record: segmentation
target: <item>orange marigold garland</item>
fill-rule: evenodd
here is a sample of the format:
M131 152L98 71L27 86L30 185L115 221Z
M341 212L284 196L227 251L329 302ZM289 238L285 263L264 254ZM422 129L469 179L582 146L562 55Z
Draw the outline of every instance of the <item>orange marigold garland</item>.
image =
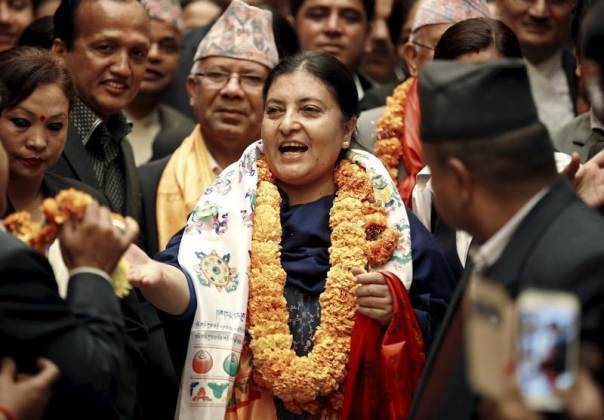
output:
M345 378L356 306L355 283L351 272L352 268L385 264L395 250L399 234L388 227L385 210L374 201L371 183L364 169L356 164L344 159L338 166L335 173L337 192L330 214L331 242L330 255L330 269L327 275L325 290L320 296L321 322L313 338L313 350L306 356L298 357L292 348L293 339L289 329L287 304L282 292L287 276L281 265L280 254L281 231L280 214L281 199L273 176L263 158L257 161L258 173L258 185L251 250L250 287L248 306L250 342L254 363L254 378L257 384L268 389L285 403L288 409L298 413L305 411L314 414L332 415L340 410L343 399L342 384Z
M377 137L374 148L374 153L387 169L392 179L396 181L398 178L398 171L399 165L403 152L402 140L404 137L405 105L407 96L410 89L413 86L414 78L410 78L396 87L392 95L387 98L386 111L377 122Z
M71 188L59 192L55 198L47 198L42 202L43 223L38 223L33 221L29 212L25 211L16 212L6 217L3 222L9 232L41 253L45 254L50 246L55 240L59 234L61 226L69 219L78 219L83 217L87 205L93 201L92 197L88 194L78 190ZM126 261L121 259L112 276L112 284L116 294L119 298L126 296L130 292L131 286L126 278L127 270ZM112 212L114 223L123 223L123 216Z

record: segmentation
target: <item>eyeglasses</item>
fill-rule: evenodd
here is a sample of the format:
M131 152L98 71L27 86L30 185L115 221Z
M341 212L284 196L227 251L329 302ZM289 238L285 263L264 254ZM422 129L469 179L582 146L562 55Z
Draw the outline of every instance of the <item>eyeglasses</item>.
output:
M247 74L243 75L236 73L230 73L214 71L209 71L207 72L198 72L193 75L199 77L204 81L204 80L210 85L215 88L222 88L230 81L232 77L237 77L240 87L246 90L256 90L261 88L266 78L256 75Z
M434 51L435 49L436 48L419 42L415 40L411 40L411 43L419 47L430 50L430 51Z

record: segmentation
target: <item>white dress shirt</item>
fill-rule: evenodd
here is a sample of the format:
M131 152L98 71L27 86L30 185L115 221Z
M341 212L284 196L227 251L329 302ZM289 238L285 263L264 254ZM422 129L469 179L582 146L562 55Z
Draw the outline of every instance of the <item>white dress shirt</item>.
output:
M537 109L540 120L547 128L550 133L556 132L560 127L574 118L574 109L571 97L567 78L562 63L562 52L560 49L556 54L544 61L535 65L526 60L527 67L532 93Z
M149 115L139 119L134 118L133 116L125 112L127 118L132 124L132 130L127 137L132 147L136 166L139 166L151 160L153 149L152 149L155 138L161 129L161 124L159 118L159 112L156 107Z

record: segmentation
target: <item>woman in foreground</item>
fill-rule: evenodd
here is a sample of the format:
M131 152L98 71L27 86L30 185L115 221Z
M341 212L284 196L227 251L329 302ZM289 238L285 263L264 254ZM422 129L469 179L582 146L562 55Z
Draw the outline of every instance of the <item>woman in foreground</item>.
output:
M250 145L238 162L227 168L203 194L182 235L173 239L161 259L173 265L153 261L136 248L130 250L130 279L154 305L171 316L189 336L179 398L178 418L306 418L308 414L326 417L397 418L405 416L424 361L422 337L407 294L413 278L410 220L386 169L371 154L348 149L356 126L358 98L352 77L341 63L329 55L307 52L287 59L274 68L264 85L265 111L262 127L263 140Z

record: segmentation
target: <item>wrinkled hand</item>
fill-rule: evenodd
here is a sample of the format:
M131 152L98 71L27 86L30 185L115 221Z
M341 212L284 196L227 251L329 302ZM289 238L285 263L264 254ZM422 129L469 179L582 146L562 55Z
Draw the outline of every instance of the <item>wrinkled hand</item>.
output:
M124 255L124 257L128 263L128 269L127 276L130 283L135 287L144 288L154 287L160 284L162 277L162 264L149 257L144 251L134 244L131 244Z
M97 202L92 201L86 208L83 218L79 220L68 220L61 229L60 240L63 258L68 269L84 266L94 267L111 274L115 268L120 258L138 234L138 224L130 217L125 218L125 230L119 229L113 225L109 208L99 206Z
M392 313L393 309L391 292L383 275L378 272L372 272L368 273L363 270L355 267L352 272L359 287L355 291L357 299L358 311L368 317L377 320L384 326L388 325L392 317Z
M604 206L604 151L599 153L583 165L581 166L579 162L579 155L575 152L571 157L571 161L563 172L568 178L574 186L578 194L590 207L595 208Z
M47 359L41 358L37 360L37 364L41 371L34 375L17 374L15 362L12 359L6 358L2 360L0 367L0 405L6 408L10 411L20 420L32 420L41 418L42 415L51 394L50 385L59 378L60 372L56 365Z

